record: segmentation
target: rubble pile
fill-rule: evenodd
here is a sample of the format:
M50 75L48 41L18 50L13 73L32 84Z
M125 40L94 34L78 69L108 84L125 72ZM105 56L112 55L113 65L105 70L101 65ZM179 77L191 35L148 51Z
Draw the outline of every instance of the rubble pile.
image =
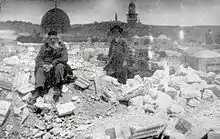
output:
M0 111L0 119L2 126L0 132L5 133L0 135L1 137L10 136L16 136L20 138L42 138L44 139L57 138L71 139L81 135L85 137L95 139L100 138L104 139L115 138L126 138L168 137L176 139L191 139L201 138L207 134L212 137L218 133L220 123L215 120L219 118L219 104L218 97L220 97L220 75L213 73L204 73L182 65L174 71L164 62L162 70L158 70L150 77L141 77L137 75L132 79L128 79L125 85L119 84L116 78L105 75L102 67L74 56L70 55L69 64L73 70L73 72L78 78L75 83L68 84L63 86L63 96L59 103L55 104L52 99L53 92L52 88L44 97L39 97L33 106L27 105L26 101L31 96L34 89L34 76L35 58L37 54L34 48L29 48L28 50L17 55L5 58L1 61L0 72L0 86L1 90ZM15 129L10 127L17 119L19 122L19 128ZM77 85L80 89L75 88ZM212 125L207 123L214 123Z

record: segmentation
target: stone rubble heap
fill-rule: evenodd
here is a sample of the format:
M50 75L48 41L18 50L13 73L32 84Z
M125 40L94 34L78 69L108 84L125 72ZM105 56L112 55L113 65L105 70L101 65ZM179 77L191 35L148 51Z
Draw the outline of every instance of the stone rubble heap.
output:
M218 101L218 97L220 97L220 75L211 72L207 73L194 70L192 68L181 65L175 72L171 73L169 68L165 62L163 70L158 70L150 77L141 78L138 74L132 79L128 79L125 85L119 84L116 79L108 76L102 71L102 67L98 66L79 58L70 57L69 64L74 69L74 74L81 79L77 85L82 88L94 91L96 95L93 101L101 101L100 98L107 102L114 104L121 103L127 106L128 113L147 116L153 118L166 120L161 124L149 124L135 126L128 124L125 128L112 126L112 128L106 128L102 134L95 133L87 138L97 139L100 138L104 139L111 138L145 138L151 136L160 136L161 132L164 137L167 136L174 139L196 138L200 139L207 134L210 136L217 133L219 123L214 121L219 118ZM72 99L61 104L54 104L51 99L52 97L50 93L42 98L38 98L37 102L32 106L27 105L26 102L31 95L34 88L34 70L35 64L34 60L37 54L35 49L31 49L27 52L21 53L15 56L7 57L1 61L0 72L0 86L2 94L6 94L6 101L0 101L0 103L6 103L1 105L0 118L2 126L7 119L10 112L21 121L21 138L44 138L42 139L59 138L70 139L76 137L75 133L88 130L94 125L91 122L81 125L75 123L74 113L77 108L77 103L81 103L81 99L77 96L70 98ZM63 87L64 94L74 92L73 86L67 85ZM205 123L215 123L215 125L204 125L197 121L205 121ZM209 110L202 108L203 104L208 104ZM32 114L35 112L41 110L41 114ZM80 84L80 81L84 81L85 84ZM87 82L89 86L84 86ZM6 131L10 128L7 126Z

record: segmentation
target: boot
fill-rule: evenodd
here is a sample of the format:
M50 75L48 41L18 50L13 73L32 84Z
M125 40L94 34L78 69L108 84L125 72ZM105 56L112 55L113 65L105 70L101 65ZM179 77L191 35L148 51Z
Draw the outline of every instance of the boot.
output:
M38 89L37 87L33 94L31 98L29 98L28 104L32 105L37 102L36 101L36 100L40 95L42 90L40 86Z
M53 98L55 102L58 102L59 100L60 95L61 97L61 89L62 91L61 86L58 87L54 87L54 94Z

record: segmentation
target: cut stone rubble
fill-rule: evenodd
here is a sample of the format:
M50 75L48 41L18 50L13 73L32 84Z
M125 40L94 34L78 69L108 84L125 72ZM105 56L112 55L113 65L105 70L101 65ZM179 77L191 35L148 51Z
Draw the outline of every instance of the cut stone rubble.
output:
M58 104L56 105L57 111L59 116L65 116L71 114L73 114L75 109L76 109L76 108L73 102L69 102L67 103L62 104Z

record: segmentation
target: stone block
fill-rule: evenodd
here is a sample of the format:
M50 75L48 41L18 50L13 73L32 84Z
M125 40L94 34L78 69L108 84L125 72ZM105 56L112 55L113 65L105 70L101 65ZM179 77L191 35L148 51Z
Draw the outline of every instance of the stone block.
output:
M145 113L155 113L155 110L153 105L151 104L145 104L144 107Z
M212 90L212 91L219 99L220 95L220 86L215 84L211 84L206 86L208 87L205 89Z
M8 115L10 111L11 103L6 101L0 101L0 125L2 125L5 121L8 116Z
M88 88L91 84L91 82L87 79L81 77L77 77L77 78L74 83L75 85L83 89L84 89Z
M175 124L175 129L184 134L188 132L190 129L191 131L192 125L192 124L186 120L182 118L180 118L177 122L176 126Z
M188 103L189 106L193 107L197 107L201 104L200 103L198 100L194 99L190 99Z
M57 104L56 106L58 113L59 116L63 116L71 114L75 113L74 112L74 111L76 108L73 102L69 102L67 103L61 104Z
M165 124L158 124L154 125L148 126L141 127L143 126L130 126L131 134L131 135L130 139L145 138L153 137L157 137L166 129L167 125Z
M209 132L208 135L208 139L220 139L220 132Z
M129 104L133 106L141 106L139 107L143 106L143 100L142 96L139 96L135 97L129 100Z
M23 95L25 95L29 93L30 92L35 90L35 86L33 84L27 83L29 84L25 84L17 88L16 90Z

